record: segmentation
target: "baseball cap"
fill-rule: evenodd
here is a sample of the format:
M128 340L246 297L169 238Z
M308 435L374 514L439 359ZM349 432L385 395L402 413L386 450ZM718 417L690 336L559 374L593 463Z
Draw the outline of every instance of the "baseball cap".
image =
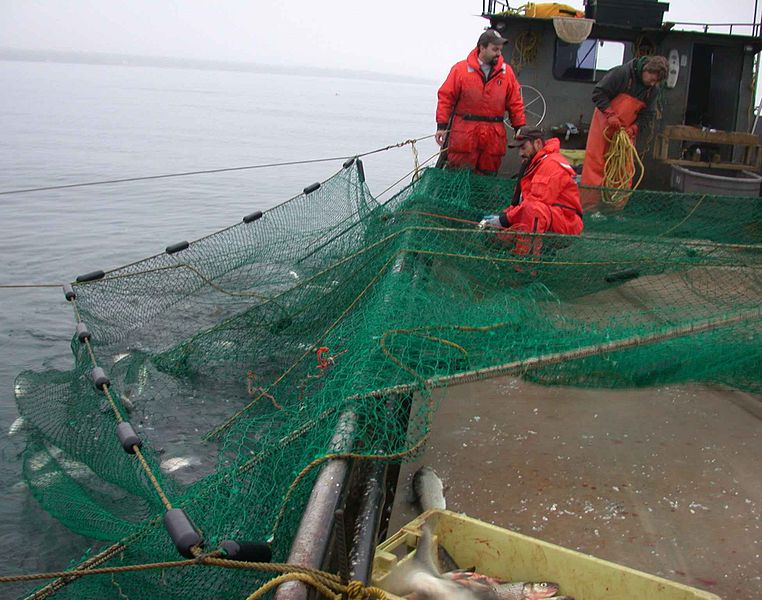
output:
M486 46L490 44L503 44L508 41L500 35L495 29L488 29L480 35L477 44L479 46Z
M540 127L530 126L520 127L519 131L514 140L508 143L508 147L515 148L521 146L526 140L546 139L543 131Z

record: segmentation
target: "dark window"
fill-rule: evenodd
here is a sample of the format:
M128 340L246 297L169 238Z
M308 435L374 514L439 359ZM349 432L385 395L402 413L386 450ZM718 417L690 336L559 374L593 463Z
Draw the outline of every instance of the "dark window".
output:
M555 78L563 80L583 81L595 83L600 80L607 71L614 67L622 64L632 57L632 42L597 39L587 39L579 44L570 44L556 38L556 43L553 72Z

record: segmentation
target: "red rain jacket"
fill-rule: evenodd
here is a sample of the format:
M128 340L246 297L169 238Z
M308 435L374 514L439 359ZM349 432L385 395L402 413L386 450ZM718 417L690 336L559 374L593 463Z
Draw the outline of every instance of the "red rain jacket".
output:
M436 120L439 129L445 128L454 112L454 116L448 143L448 162L453 166L463 166L487 172L497 171L506 149L507 140L503 117L507 110L513 127L520 127L526 124L519 84L512 69L500 55L486 80L479 64L477 48L472 51L466 59L455 64L438 92L438 102ZM494 120L472 120L480 117ZM468 114L472 119L463 118Z
M560 153L560 142L558 138L548 139L543 148L533 157L520 182L521 188L521 202L516 206L507 207L504 212L511 227L521 231L542 233L547 231L561 234L578 235L583 231L582 211L578 186L574 179L575 171Z

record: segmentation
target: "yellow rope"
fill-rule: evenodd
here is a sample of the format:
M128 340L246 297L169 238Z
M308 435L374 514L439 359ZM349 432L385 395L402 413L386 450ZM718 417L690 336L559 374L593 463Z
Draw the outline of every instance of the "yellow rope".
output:
M636 38L635 45L635 56L636 58L644 56L652 56L655 52L655 48L654 44L646 35L641 35Z
M690 211L680 222L661 233L656 236L657 237L665 236L673 231L679 227L689 219L702 203L706 199L706 195L702 195L694 206Z
M315 459L303 468L291 484L284 497L279 511L273 525L271 536L275 537L284 516L292 494L306 475L316 467L330 460L384 460L388 461L397 460L414 454L426 444L430 434L428 422L431 416L432 401L430 398L428 406L429 410L426 414L427 421L424 427L427 431L421 439L415 444L406 450L391 454L370 454L348 453L335 453L324 455Z
M203 564L204 557L200 557L195 559L191 559L174 561L165 561L157 563L150 563L134 565L128 565L113 567L96 568L84 570L64 571L58 571L18 575L0 576L0 583L8 583L24 581L32 581L42 579L65 578L73 577L78 578L84 576L112 573L119 573L172 568L190 566Z
M247 600L256 600L260 598L270 590L277 587L282 584L291 581L300 581L313 587L325 597L334 600L340 599L342 595L333 593L329 587L323 584L320 580L303 573L287 573L271 580L247 597Z
M409 329L400 329L387 331L380 337L379 344L382 351L387 358L396 364L402 369L411 374L415 377L419 377L417 371L409 367L389 351L386 345L386 339L390 336L397 334L406 334L451 347L459 351L466 357L468 357L468 353L466 349L452 341L443 338L427 335L422 331L429 329L438 327L434 326L432 327ZM455 329L458 329L456 325Z
M344 585L343 583L335 583L322 579L314 574L293 572L282 575L271 580L247 597L247 600L257 600L265 595L269 591L284 583L291 581L299 581L313 587L325 597L334 600L339 600L346 594L347 600L364 600L368 599L387 600L387 594L379 588L366 585L359 581L353 580Z
M602 201L621 209L627 202L631 194L631 190L636 189L641 183L644 173L643 164L631 139L624 129L620 129L614 134L612 139L606 138L609 143L609 148L605 155L603 187L608 189L602 193ZM623 192L608 191L613 189L618 190L628 190ZM639 173L636 180L636 173Z
M173 507L156 476L137 445L132 447L135 455L164 506L167 510L171 510ZM121 424L124 421L107 385L103 385L101 389L110 405L115 417L116 422ZM83 339L83 341L91 361L93 368L98 366L97 360L89 338ZM81 316L75 298L71 301L77 322L81 322Z
M511 59L511 64L518 73L524 66L532 63L535 59L537 55L539 38L538 34L534 31L530 30L526 30L519 33L514 40L514 50Z
M362 600L366 598L375 598L379 600L386 600L387 596L385 592L381 589L373 586L365 586L361 581L350 581L346 587L346 591L348 600Z
M158 480L149 465L138 446L134 445L133 448L134 453L140 462L151 483L161 500L167 510L172 510L173 506L164 491Z
M285 563L261 563L236 561L217 557L218 552L200 555L193 559L89 569L83 570L50 572L7 576L0 576L0 583L6 583L55 578L76 578L90 575L111 574L192 566L213 566L227 568L253 570L268 572L281 572L281 575L267 582L247 598L254 600L260 598L270 590L287 581L300 581L313 587L328 598L339 599L344 592L350 600L376 599L385 600L387 597L383 590L355 581L346 582L337 575L311 568Z

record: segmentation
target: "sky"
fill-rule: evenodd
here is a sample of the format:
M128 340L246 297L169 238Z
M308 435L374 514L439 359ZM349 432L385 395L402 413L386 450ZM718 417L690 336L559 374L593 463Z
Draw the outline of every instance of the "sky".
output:
M482 2L478 0L386 0L379 2L327 0L216 0L0 0L0 48L96 52L249 62L274 65L302 65L307 71L311 67L360 70L437 79L443 79L452 64L465 57L488 22L480 17ZM725 0L719 13L717 0L672 0L664 20L698 22L748 23L753 21L755 2L762 4L762 0ZM583 0L567 0L568 4L584 10ZM524 2L511 2L511 6L520 6Z

